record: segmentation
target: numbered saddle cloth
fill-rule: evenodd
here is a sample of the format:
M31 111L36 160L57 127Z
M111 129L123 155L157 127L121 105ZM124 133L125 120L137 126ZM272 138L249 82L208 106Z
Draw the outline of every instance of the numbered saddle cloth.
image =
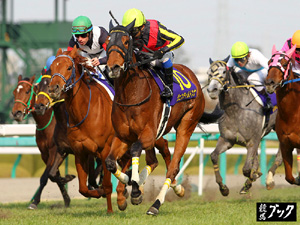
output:
M186 100L195 98L197 93L196 87L194 83L193 83L186 77L180 72L175 68L173 66L173 97L171 98L170 105L172 106L176 104L178 102ZM161 91L162 92L164 88L164 86L160 77L154 70L150 69L149 69Z

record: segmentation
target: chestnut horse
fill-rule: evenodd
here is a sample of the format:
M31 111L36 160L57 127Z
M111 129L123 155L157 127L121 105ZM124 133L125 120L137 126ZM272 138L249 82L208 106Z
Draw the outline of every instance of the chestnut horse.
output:
M57 146L57 154L51 170L50 171L50 175L55 174L57 169L61 164L66 157L70 154L74 154L70 144L67 138L67 121L66 110L65 106L64 101L60 101L54 102L53 101L48 94L48 90L51 77L49 70L46 72L43 68L41 79L39 83L38 88L36 95L36 99L34 107L35 111L38 115L44 115L47 109L53 110L56 121L56 125L54 133L54 140ZM100 178L99 182L101 183L101 175L102 169L101 171L102 166L101 161L97 161L97 168L93 167L94 159L91 155L89 159L91 166L90 167L88 183L91 188L96 188L98 187L96 179L100 172Z
M53 136L56 123L56 119L54 118L52 109L48 111L42 116L38 115L34 110L34 106L36 95L37 86L33 84L35 77L27 78L22 79L22 75L19 75L18 80L18 84L13 93L15 99L15 103L12 109L12 115L16 121L21 122L24 118L26 116L31 113L37 125L36 132L36 142L41 154L42 159L46 165L45 170L40 179L40 186L31 203L28 208L31 209L36 209L38 204L39 204L42 192L47 183L49 177L51 181L56 182L62 194L66 208L70 203L70 199L64 185L75 177L71 175L66 175L66 178L62 178L57 168L52 176L49 173L53 165L53 162L56 155L57 147L54 142Z
M297 178L294 178L292 172L293 160L293 156L292 152L294 148L300 148L300 118L299 114L300 110L300 104L298 104L300 97L300 82L299 75L294 73L292 70L292 65L293 61L292 56L296 48L296 44L288 52L277 51L274 45L273 47L272 52L272 57L269 62L269 69L265 84L268 92L271 93L276 92L278 111L276 119L276 125L275 130L277 134L280 145L283 160L285 168L285 179L291 184L300 185L300 173Z
M110 150L110 147L114 132L111 121L112 98L103 86L94 81L89 83L86 79L86 73L83 66L92 70L92 68L86 64L86 59L77 53L77 47L72 50L64 52L59 48L56 59L52 63L50 68L52 76L49 86L49 95L55 101L65 98L65 104L68 117L67 137L75 156L76 169L78 174L79 184L79 191L83 196L88 197L98 198L106 196L107 202L107 212L112 213L111 195L112 191L111 174L107 169L104 161ZM90 154L102 160L104 175L103 182L101 187L91 190L87 187L87 177L90 167L88 160Z
M109 69L109 76L114 79L115 93L112 114L112 121L115 131L110 154L106 160L107 167L120 181L124 183L128 182L128 177L117 169L116 162L123 154L129 150L132 158L132 176L131 180L132 184L131 200L133 204L139 204L141 201L141 193L138 188L145 180L151 171L143 170L138 175L139 158L143 149L147 152L154 147L165 103L161 100L159 88L148 69L142 69L138 67L135 53L133 50L132 38L129 33L133 26L133 23L126 27L120 26L111 29L108 40L107 52L108 58L107 65ZM199 83L194 73L189 68L178 64L173 66L188 79L188 83L191 82L196 86L196 91L195 98L176 103L172 108L163 135L167 133L174 127L176 131L176 140L174 152L172 159L167 171L166 178L160 193L157 197L155 202L146 213L150 215L157 215L160 207L163 203L167 192L170 186L175 188L175 192L182 196L184 193L182 186L176 186L175 178L179 171L179 162L187 147L190 137L200 120L204 110L204 97Z

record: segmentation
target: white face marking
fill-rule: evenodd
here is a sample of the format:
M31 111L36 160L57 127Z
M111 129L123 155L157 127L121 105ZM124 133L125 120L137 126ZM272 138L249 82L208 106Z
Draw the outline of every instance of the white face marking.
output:
M21 85L19 85L17 89L17 93L21 92L20 91L21 88L22 90L23 86Z
M57 63L57 67L59 64L60 63Z

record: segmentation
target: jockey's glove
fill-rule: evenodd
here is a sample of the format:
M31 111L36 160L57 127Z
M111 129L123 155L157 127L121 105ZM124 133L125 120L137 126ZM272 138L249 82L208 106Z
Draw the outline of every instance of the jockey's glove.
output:
M162 49L155 51L153 55L153 58L157 59L161 59L165 53L166 52Z

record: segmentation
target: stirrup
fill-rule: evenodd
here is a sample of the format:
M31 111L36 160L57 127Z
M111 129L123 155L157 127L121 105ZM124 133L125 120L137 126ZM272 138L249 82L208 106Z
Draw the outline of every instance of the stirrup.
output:
M171 87L165 86L164 90L161 92L161 97L166 98L171 98L173 95L173 93L171 89L169 88Z

